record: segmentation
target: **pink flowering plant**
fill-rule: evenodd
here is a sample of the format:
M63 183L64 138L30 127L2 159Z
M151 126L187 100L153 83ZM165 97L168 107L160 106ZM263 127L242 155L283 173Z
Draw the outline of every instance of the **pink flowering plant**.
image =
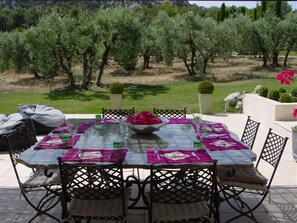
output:
M294 71L284 70L286 71L282 71L284 72L278 74L277 76L277 80L279 80L279 81L282 85L285 84L290 85L293 81L294 73L295 75Z
M278 74L277 76L277 80L279 80L279 81L282 85L285 84L289 85L294 81L293 78L295 74L294 71L284 70L286 71L282 71L284 72ZM293 115L296 119L297 117L297 108L293 109Z

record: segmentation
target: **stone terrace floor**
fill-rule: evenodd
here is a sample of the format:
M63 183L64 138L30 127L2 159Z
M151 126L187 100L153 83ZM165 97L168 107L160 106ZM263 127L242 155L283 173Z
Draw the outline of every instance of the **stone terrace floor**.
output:
M273 182L270 197L268 196L263 205L254 213L260 223L290 223L297 222L297 174L296 163L292 156L292 141L289 139L284 153L276 175ZM26 223L34 214L34 210L28 206L26 202L20 195L16 179L7 152L2 152L0 155L0 223ZM241 137L242 132L247 118L245 114L215 114L211 115L203 115L203 120L215 121L225 123L229 129ZM128 223L144 223L148 222L147 211L143 210L129 210ZM254 151L259 154L265 139L269 128L261 124L258 133L254 147ZM227 205L223 204L220 208L221 214L221 222L223 223L235 214ZM69 118L92 118L96 115L65 115ZM33 222L45 223L54 221L45 217L40 217ZM233 222L238 223L248 223L252 221L246 218L242 218ZM59 204L53 212L56 216L60 217L61 211ZM274 131L281 135L288 135L282 128L278 128ZM255 199L252 195L250 198L251 202L255 202ZM24 167L24 176L27 173ZM148 174L144 170L143 175Z

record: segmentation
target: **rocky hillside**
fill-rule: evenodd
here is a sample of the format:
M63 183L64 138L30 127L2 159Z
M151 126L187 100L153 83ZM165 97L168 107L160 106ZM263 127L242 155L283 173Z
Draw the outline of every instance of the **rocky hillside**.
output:
M146 6L157 6L163 3L167 2L171 2L173 5L178 6L185 6L190 4L187 0L0 0L0 6L9 8L11 9L19 7L44 7L53 5L68 6L75 6L96 7L105 5L110 6L123 6L127 7Z

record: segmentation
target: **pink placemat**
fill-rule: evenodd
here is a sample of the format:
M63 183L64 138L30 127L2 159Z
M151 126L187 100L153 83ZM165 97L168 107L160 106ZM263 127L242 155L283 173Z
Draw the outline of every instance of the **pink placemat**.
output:
M128 150L126 149L111 150L103 149L85 149L81 150L77 149L70 149L62 158L63 161L84 162L117 162L121 159L124 161Z
M160 151L152 150L147 150L146 155L147 153L147 162L150 163L191 163L208 162L212 162L213 160L207 152L203 149L198 149L200 150L164 150Z
M62 124L57 128L52 131L52 133L69 133L69 130L67 126L67 123L64 123ZM77 133L84 133L90 126L90 124L88 123L80 123L78 129L77 128Z
M60 136L56 136L48 135L44 137L41 142L38 143L35 147L35 149L59 149L70 148L74 146L79 139L81 137L78 135L72 136L68 142L62 142Z
M51 132L53 133L68 133L69 131L68 130L67 123L66 122L62 124L58 127Z
M248 147L244 144L236 140L229 136L225 137L217 138L213 138L203 139L202 141L205 146L210 150L214 151L219 150L233 150L248 149Z
M192 124L192 121L190 119L182 118L169 118L169 122L166 124Z
M89 128L91 124L87 123L80 123L80 124L77 130L77 133L83 133Z
M209 128L209 133L212 134L224 134L229 135L229 131L221 124L223 123L214 123L212 124L207 124L208 130Z

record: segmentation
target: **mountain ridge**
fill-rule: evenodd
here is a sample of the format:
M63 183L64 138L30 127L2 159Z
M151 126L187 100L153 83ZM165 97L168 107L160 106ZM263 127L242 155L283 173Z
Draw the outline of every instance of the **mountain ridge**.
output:
M66 6L87 6L85 7L91 6L95 7L106 6L117 6L132 7L130 8L141 6L158 6L164 3L171 3L175 6L189 6L190 4L188 0L0 0L0 6L12 9L20 7L43 7L55 5Z

